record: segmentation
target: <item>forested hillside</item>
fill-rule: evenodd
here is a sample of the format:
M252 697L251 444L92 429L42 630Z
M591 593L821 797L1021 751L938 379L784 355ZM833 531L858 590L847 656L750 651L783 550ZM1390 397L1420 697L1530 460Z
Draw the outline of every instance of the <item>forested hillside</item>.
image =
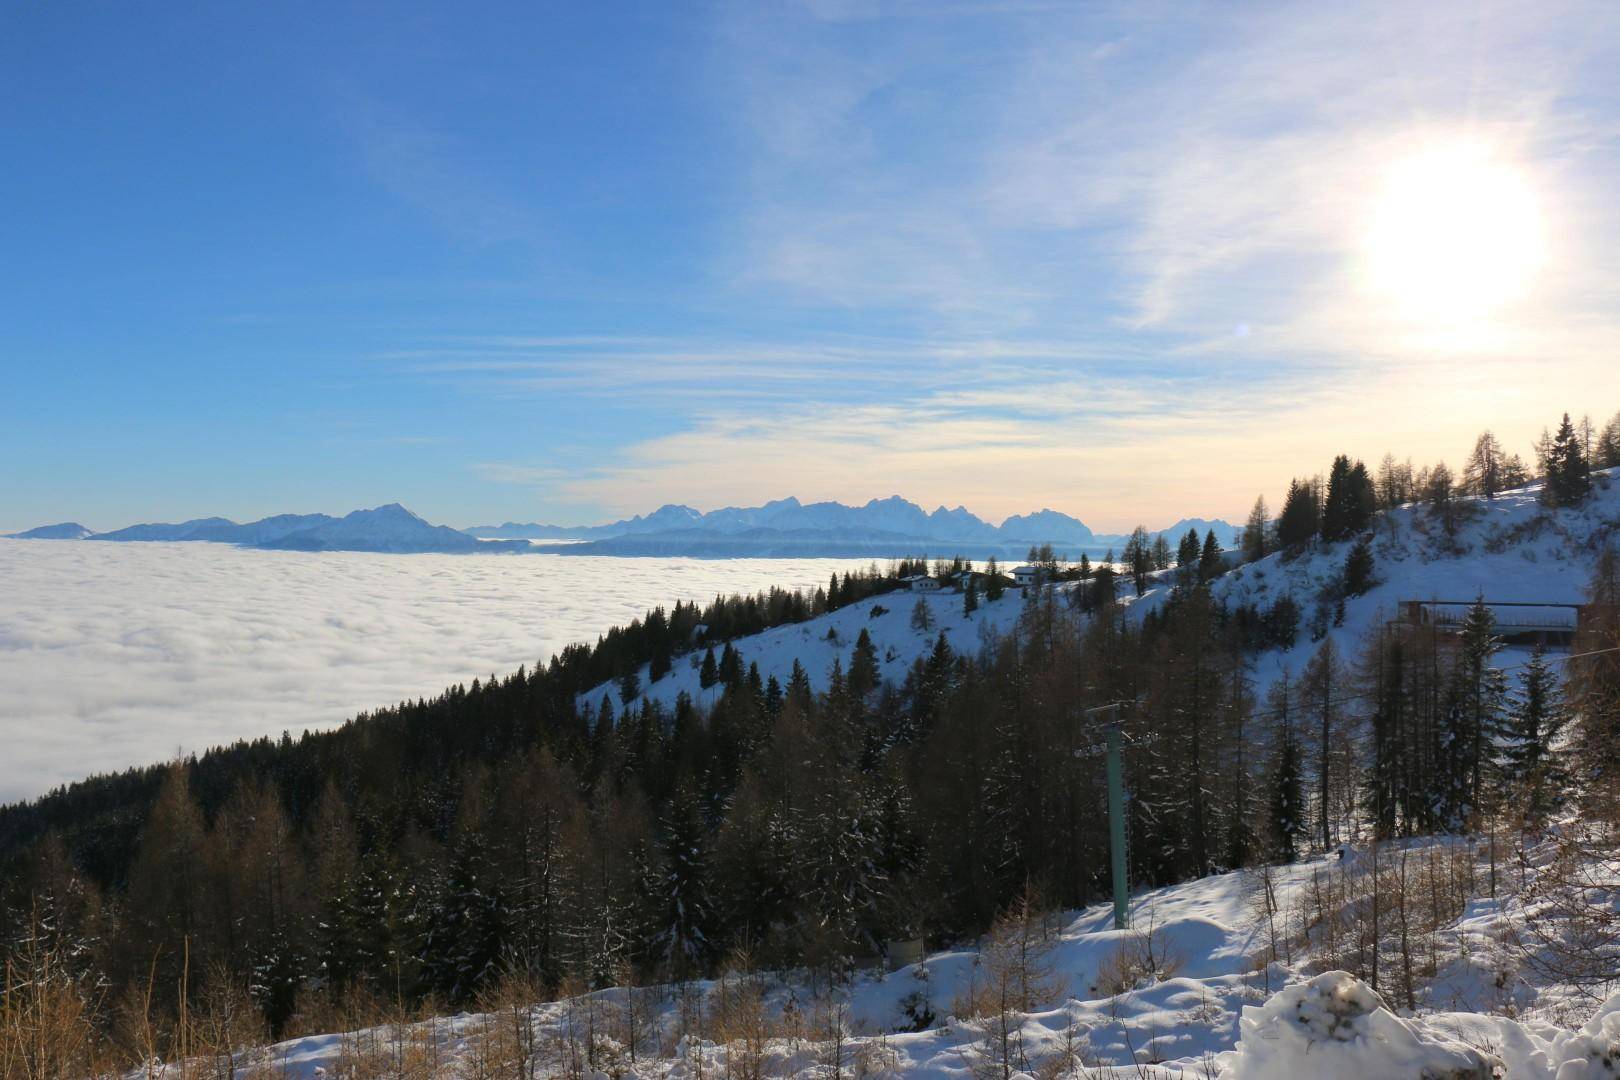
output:
M1484 437L1459 484L1448 470L1335 461L1325 481L1295 481L1276 522L1259 505L1238 554L1190 533L1174 555L1139 531L1116 564L1048 565L1030 588L1014 588L998 573L922 599L898 592L902 578L963 568L904 564L835 580L812 596L778 593L663 611L548 663L359 717L337 732L237 745L165 766L94 779L0 814L8 926L18 966L51 964L47 979L89 1019L85 1055L171 1053L198 1013L249 1001L232 1022L277 1036L338 1028L343 1019L429 1003L459 1008L514 977L539 994L710 975L724 964L803 969L838 984L890 942L920 938L938 945L977 939L1016 901L1077 909L1105 894L1109 861L1103 759L1086 708L1125 702L1131 880L1143 887L1296 858L1354 840L1469 832L1503 819L1533 828L1577 799L1595 820L1620 814L1620 486L1601 469L1620 463L1620 420L1587 440L1568 422L1539 449L1535 481ZM1489 607L1476 605L1459 633L1393 619L1387 590L1497 580L1500 560L1587 605L1572 657L1534 655L1506 672Z

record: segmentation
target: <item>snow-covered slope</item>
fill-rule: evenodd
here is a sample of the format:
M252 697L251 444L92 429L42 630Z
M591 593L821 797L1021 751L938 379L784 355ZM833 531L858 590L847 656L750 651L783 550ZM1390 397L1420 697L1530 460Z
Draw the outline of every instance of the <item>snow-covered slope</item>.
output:
M762 681L774 677L785 687L796 659L804 667L815 690L824 690L835 658L848 665L850 653L862 629L867 630L878 653L880 671L887 680L900 681L916 658L927 656L941 632L955 651L973 653L987 640L1007 633L1018 619L1023 603L1021 590L1009 587L1000 599L992 603L981 595L978 611L965 615L963 596L955 592L917 593L899 591L860 601L804 623L780 626L733 642L745 667L758 663ZM641 692L630 704L638 708L643 697L670 707L683 691L701 708L719 699L721 687L702 688L699 675L701 650L677 658L671 671L657 682L650 682L647 664L637 671ZM617 709L622 703L617 686L605 683L581 696L582 705L594 706L607 693ZM913 627L913 609L920 601L929 612L929 629Z
M559 1075L591 1039L598 1075L686 1078L702 1075L975 1077L1011 1075L1262 1080L1497 1076L1565 1080L1616 1077L1620 1051L1620 996L1595 1009L1554 984L1533 989L1515 1005L1486 993L1495 978L1524 985L1501 943L1528 914L1509 891L1482 916L1480 900L1434 946L1443 971L1467 964L1478 976L1471 1012L1392 1012L1398 981L1387 972L1383 995L1338 969L1303 927L1321 888L1362 896L1372 864L1368 851L1352 849L1345 856L1214 876L1140 894L1131 902L1129 930L1113 929L1111 907L1102 904L1026 926L1032 980L1028 1010L1003 1012L987 986L996 967L994 945L942 951L891 972L870 968L831 992L802 972L758 973L677 985L608 989L583 997L423 1022L291 1040L252 1055L292 1079L344 1075L367 1056L432 1056L442 1077L483 1076L514 1022L534 1033L543 1075ZM1404 844L1410 859L1478 857L1466 840L1438 839ZM755 996L762 1004L753 1028L725 1030L721 1004ZM634 1064L624 1038L632 1008L640 1033ZM1273 955L1273 931L1290 942ZM840 1043L828 1037L835 1024L845 1033Z
M1333 638L1345 660L1353 656L1370 629L1394 615L1401 600L1487 600L1579 604L1601 543L1620 534L1620 482L1600 474L1596 493L1580 508L1549 510L1539 504L1539 485L1504 493L1492 500L1462 499L1457 532L1449 539L1426 507L1407 505L1379 519L1373 541L1376 584L1366 594L1346 599L1341 622L1331 602L1320 607L1321 631ZM894 593L863 601L801 624L780 627L733 642L745 667L758 662L763 680L774 676L785 685L795 660L802 664L816 689L823 690L834 658L846 662L861 628L870 632L886 678L901 680L914 659L926 655L941 630L955 650L974 652L987 637L1006 633L1016 623L1022 604L1020 591L1010 588L1000 601L965 616L960 593ZM1262 652L1255 660L1254 678L1260 694L1285 671L1297 673L1320 644L1311 634L1323 592L1341 577L1351 541L1318 545L1299 555L1275 554L1222 575L1211 588L1218 603L1268 607L1284 594L1292 596L1302 612L1299 635L1292 649ZM682 691L702 706L718 697L719 688L701 689L698 677L701 652L677 658L673 670L657 683L649 683L646 665L637 672L642 695L669 707ZM1139 619L1169 598L1176 572L1154 574L1145 595L1135 599L1125 578L1120 587L1129 618ZM932 628L922 632L911 625L911 612L920 597L930 610ZM605 683L581 697L592 706L608 693L619 706L618 689ZM1511 648L1503 653L1505 663L1524 659Z
M1301 630L1294 648L1261 654L1254 675L1261 692L1284 671L1297 673L1321 642L1313 640L1312 625L1318 619L1345 659L1353 657L1371 629L1394 615L1403 600L1537 602L1555 604L1580 604L1602 545L1620 539L1620 479L1598 473L1594 494L1580 507L1550 510L1540 505L1540 484L1500 494L1493 499L1459 499L1458 526L1450 538L1427 506L1404 506L1381 516L1373 533L1374 585L1365 595L1345 599L1342 622L1335 626L1332 601L1319 601L1342 573L1352 541L1316 545L1296 557L1278 553L1226 573L1212 585L1215 599L1232 607L1247 603L1264 609L1289 594L1301 608ZM1149 592L1129 608L1135 618L1168 599L1174 572L1158 575ZM1524 659L1509 650L1508 661Z

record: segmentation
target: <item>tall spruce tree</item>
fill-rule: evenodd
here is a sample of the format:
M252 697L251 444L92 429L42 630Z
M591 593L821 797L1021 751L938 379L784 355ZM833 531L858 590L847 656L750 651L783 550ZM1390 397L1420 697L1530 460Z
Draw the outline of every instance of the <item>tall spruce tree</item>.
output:
M1496 756L1496 745L1504 730L1508 691L1505 673L1492 662L1502 647L1491 608L1481 599L1471 606L1463 622L1457 661L1452 753L1458 769L1450 813L1453 825L1473 825L1484 803L1485 787Z
M1296 732L1291 708L1289 683L1286 675L1274 685L1268 700L1268 710L1276 725L1271 751L1268 816L1275 857L1278 862L1293 863L1298 857L1298 843L1308 832L1307 815L1302 782L1303 765L1300 742Z
M1179 540L1176 558L1176 568L1187 570L1189 575L1197 569L1201 552L1200 541L1196 529L1191 529Z
M1289 548L1298 548L1315 538L1320 533L1320 511L1316 486L1313 481L1297 479L1291 482L1284 505L1277 522L1277 538L1280 545Z
M1543 464L1545 479L1543 501L1551 506L1570 506L1580 504L1591 490L1590 466L1584 443L1571 422L1569 414L1565 413L1557 431L1544 451Z
M1213 529L1209 529L1201 546L1198 563L1198 576L1201 581L1209 581L1220 575L1223 565L1222 550Z
M1342 454L1335 457L1330 470L1322 508L1321 525L1321 534L1324 540L1333 542L1347 538L1359 530L1360 499L1359 492L1352 490L1351 463L1347 456Z
M1516 800L1528 822L1539 823L1560 806L1569 779L1555 750L1568 721L1558 677L1547 661L1544 647L1538 646L1525 666L1520 679L1519 691L1508 712L1500 750L1502 778L1509 790L1509 797Z
M1361 536L1346 555L1343 572L1344 595L1351 597L1359 596L1367 592L1374 583L1374 559L1370 539L1365 536Z
M688 785L678 785L662 820L661 868L655 900L659 922L651 944L660 970L668 977L680 981L705 972L712 957L711 931L714 916L708 848L710 832L703 823L699 800Z

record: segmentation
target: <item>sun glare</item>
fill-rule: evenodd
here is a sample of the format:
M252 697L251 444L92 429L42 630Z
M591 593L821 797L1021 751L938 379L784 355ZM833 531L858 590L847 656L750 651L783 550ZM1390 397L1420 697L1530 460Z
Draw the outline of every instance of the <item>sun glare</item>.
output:
M1544 258L1542 218L1535 192L1525 172L1480 145L1460 143L1430 148L1394 163L1375 197L1366 234L1365 270L1368 287L1389 301L1407 320L1436 330L1461 328L1488 319L1528 293Z

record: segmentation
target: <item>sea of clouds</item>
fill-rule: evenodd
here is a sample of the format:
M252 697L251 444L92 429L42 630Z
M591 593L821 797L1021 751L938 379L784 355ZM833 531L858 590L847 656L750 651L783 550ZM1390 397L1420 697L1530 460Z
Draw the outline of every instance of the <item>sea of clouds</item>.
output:
M256 551L215 544L0 541L0 802L30 797L89 774L145 764L241 738L334 726L358 712L547 659L565 644L587 640L660 604L765 588L814 586L857 562L819 559L634 559L554 555L390 555Z

